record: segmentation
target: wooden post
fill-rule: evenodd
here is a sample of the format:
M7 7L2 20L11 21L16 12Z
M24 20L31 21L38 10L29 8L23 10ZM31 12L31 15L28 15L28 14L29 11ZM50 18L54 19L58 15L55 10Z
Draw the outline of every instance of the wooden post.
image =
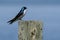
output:
M42 40L42 22L38 21L19 21L18 24L19 28L18 26L18 40Z

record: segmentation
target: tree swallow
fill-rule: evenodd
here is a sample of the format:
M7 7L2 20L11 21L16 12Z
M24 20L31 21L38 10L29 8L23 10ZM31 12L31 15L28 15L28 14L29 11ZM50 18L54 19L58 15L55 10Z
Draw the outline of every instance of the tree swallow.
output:
M22 7L20 11L12 20L8 21L9 24L11 24L16 21L19 20L21 20L23 18L26 13L26 11L27 7Z

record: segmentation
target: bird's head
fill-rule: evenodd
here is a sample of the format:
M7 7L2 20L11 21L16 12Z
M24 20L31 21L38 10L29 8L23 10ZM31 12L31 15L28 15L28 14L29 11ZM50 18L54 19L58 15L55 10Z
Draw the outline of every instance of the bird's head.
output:
M22 7L22 10L26 10L28 8L26 7Z
M27 9L27 7L22 7L25 9L23 10Z

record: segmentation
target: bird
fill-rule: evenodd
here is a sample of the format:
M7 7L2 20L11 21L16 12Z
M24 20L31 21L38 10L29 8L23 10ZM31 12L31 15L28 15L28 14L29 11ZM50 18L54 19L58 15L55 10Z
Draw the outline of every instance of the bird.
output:
M10 24L11 24L15 22L15 21L22 20L22 19L26 13L27 9L28 8L24 6L24 7L21 8L21 9L16 16L12 19L7 22Z

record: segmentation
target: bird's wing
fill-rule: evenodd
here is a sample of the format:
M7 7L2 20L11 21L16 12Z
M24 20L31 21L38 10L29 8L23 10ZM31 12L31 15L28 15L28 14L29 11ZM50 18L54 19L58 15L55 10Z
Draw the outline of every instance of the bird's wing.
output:
M15 20L18 19L22 14L23 16L23 12L19 12L14 18Z
M11 20L7 22L11 24L18 19L20 17L22 17L20 16L24 14L19 12L12 20Z

